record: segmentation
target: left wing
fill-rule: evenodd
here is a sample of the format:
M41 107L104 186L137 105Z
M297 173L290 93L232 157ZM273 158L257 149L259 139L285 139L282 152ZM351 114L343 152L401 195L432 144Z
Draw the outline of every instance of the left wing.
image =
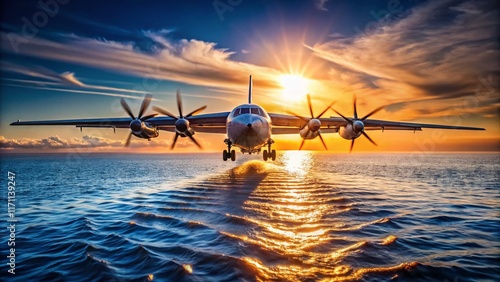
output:
M87 127L122 128L129 128L132 119L127 117L128 118L106 118L84 119L55 120L33 121L19 121L9 124L13 126L38 125L73 126L82 128ZM190 117L189 121L192 126L198 128L219 128L223 126L225 130L226 119L230 112L219 112L221 113L204 114ZM164 116L160 117L154 117L146 120L146 122L151 125L163 130L173 129L175 125L175 119L169 117Z
M32 121L21 121L19 120L10 124L12 126L35 125L60 125L64 126L71 125L78 127L95 127L124 128L128 128L132 118L97 118L95 119L80 119L58 120Z

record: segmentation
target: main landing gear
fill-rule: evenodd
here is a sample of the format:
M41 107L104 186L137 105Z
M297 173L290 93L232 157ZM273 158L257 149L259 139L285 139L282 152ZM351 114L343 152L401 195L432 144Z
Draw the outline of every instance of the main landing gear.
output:
M264 150L263 153L263 157L264 161L267 161L269 157L272 161L275 161L276 157L276 150L271 150L271 146L274 142L274 141L270 139L268 142L268 150Z
M235 155L235 150L231 150L232 143L229 139L225 139L224 142L227 144L228 148L228 149L223 151L223 160L226 161L229 159L231 159L231 161L235 161L236 156Z

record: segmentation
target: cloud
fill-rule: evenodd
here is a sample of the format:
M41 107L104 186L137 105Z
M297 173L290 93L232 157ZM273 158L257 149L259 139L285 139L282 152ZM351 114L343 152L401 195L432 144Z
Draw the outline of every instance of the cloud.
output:
M190 39L173 40L169 37L169 30L161 30L159 31L144 31L143 36L154 43L154 52L145 52L139 43L129 42L121 42L83 37L72 34L61 35L59 39L47 39L39 37L29 39L26 43L18 45L17 52L12 41L22 35L2 32L0 36L3 51L39 58L60 61L75 64L153 79L175 81L195 85L229 89L240 89L248 79L248 75L255 74L255 86L263 90L279 87L276 78L279 73L276 69L232 60L231 56L235 53L223 48L218 48L216 43ZM65 76L66 80L71 81L71 76Z
M82 82L75 77L74 73L70 72L65 72L60 74L44 67L40 66L33 67L23 66L8 62L6 62L1 65L1 69L5 71L17 73L33 77L40 78L52 81L55 81L68 86L77 86L81 87L86 86Z
M325 4L329 1L327 0L314 0L315 6L318 9L324 11L328 11L328 10L325 6Z
M94 137L85 135L80 139L76 138L68 139L63 139L57 136L51 136L46 138L38 139L31 139L27 138L17 139L7 139L0 135L0 149L60 149L79 148L83 148L110 147L118 147L123 146L124 143L119 141L104 138L100 137Z
M15 139L8 139L3 136L0 136L0 150L13 150L18 149L53 150L76 149L88 148L89 149L124 149L125 140L118 140L102 137L85 135L79 139L75 137L68 139L61 138L57 135L44 138L36 139L27 138ZM139 149L144 148L170 148L172 141L168 133L164 133L165 138L154 138L149 141L133 137L130 144L130 148L135 148ZM180 149L193 148L198 148L187 138L180 138L176 144L176 148ZM202 138L197 137L197 141L204 147L208 147L210 143Z
M427 98L431 101L450 104L474 95L485 112L491 113L491 108L484 105L498 103L498 77L500 70L498 62L500 57L498 41L499 10L497 5L490 1L461 1L457 4L442 0L429 2L415 8L404 18L390 22L386 20L378 21L376 30L366 30L351 38L336 38L326 42L308 46L318 56L332 63L330 77L354 88L356 93L391 102ZM493 76L490 85L482 85L481 80ZM489 92L478 95L478 88L490 88ZM428 107L429 103L422 105Z
M62 92L83 94L102 95L104 96L119 97L134 99L143 99L143 95L149 92L146 91L105 86L85 84L75 77L74 72L66 72L59 74L54 71L44 67L38 66L32 67L20 65L8 62L4 62L6 63L1 65L1 69L4 71L20 74L34 78L38 78L43 80L33 80L4 78L0 78L2 80L10 82L11 83L2 83L3 85L33 89ZM141 94L140 96L136 96L124 94L122 93ZM78 89L75 89L75 85Z
M71 85L76 85L82 87L85 85L77 79L75 78L74 73L70 72L65 72L59 76L63 82L65 82Z

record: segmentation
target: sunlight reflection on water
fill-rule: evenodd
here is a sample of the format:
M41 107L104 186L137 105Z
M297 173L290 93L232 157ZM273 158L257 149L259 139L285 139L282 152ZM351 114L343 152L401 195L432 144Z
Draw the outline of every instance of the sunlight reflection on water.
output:
M220 155L132 156L101 155L84 158L77 164L60 161L60 156L11 158L12 169L31 175L28 179L19 174L19 213L24 217L19 226L19 244L23 250L19 256L19 274L14 281L148 281L239 281L270 281L342 281L351 280L384 281L400 278L404 281L453 281L458 275L465 280L475 278L494 281L500 276L494 272L498 257L498 202L500 198L498 180L498 156L476 155L443 155L414 159L409 155L328 155L303 151L290 151L281 153L277 162L263 162L255 156L242 156L237 163L220 162ZM58 180L56 171L77 170L76 176Z

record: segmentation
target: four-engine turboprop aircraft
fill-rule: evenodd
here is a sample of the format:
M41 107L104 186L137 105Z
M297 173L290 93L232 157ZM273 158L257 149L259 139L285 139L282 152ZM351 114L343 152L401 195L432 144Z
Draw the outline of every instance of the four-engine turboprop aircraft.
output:
M321 118L332 107L333 102L316 117L313 113L310 96L306 95L311 117L304 117L293 113L285 114L268 113L261 107L252 103L252 76L250 76L248 99L248 104L243 104L236 107L230 112L222 112L209 114L195 115L207 107L203 106L183 116L181 95L177 90L177 104L179 116L176 116L165 110L157 107L152 107L156 112L166 115L157 118L157 114L144 115L151 102L152 96L147 94L142 103L139 113L136 117L123 97L120 104L130 117L123 118L106 118L38 121L19 121L11 123L12 126L31 125L72 125L81 129L86 127L117 128L130 128L130 133L124 146L129 146L132 135L150 140L159 136L159 130L176 132L171 148L175 147L178 137L189 138L201 149L201 145L192 137L197 132L226 134L227 138L224 141L228 149L223 151L223 161L230 159L234 161L236 157L234 147L240 148L242 153L254 154L260 152L262 148L268 148L263 150L263 160L276 159L276 152L272 147L273 142L272 134L299 134L302 140L299 151L306 141L319 137L324 147L328 149L322 137L322 133L338 133L343 138L351 141L350 151L352 151L355 139L363 135L373 144L378 145L367 135L366 130L401 130L420 131L424 128L469 130L484 130L484 128L413 123L367 119L384 107L379 107L361 118L357 116L356 99L354 99L354 118L348 118L332 108L340 117Z

